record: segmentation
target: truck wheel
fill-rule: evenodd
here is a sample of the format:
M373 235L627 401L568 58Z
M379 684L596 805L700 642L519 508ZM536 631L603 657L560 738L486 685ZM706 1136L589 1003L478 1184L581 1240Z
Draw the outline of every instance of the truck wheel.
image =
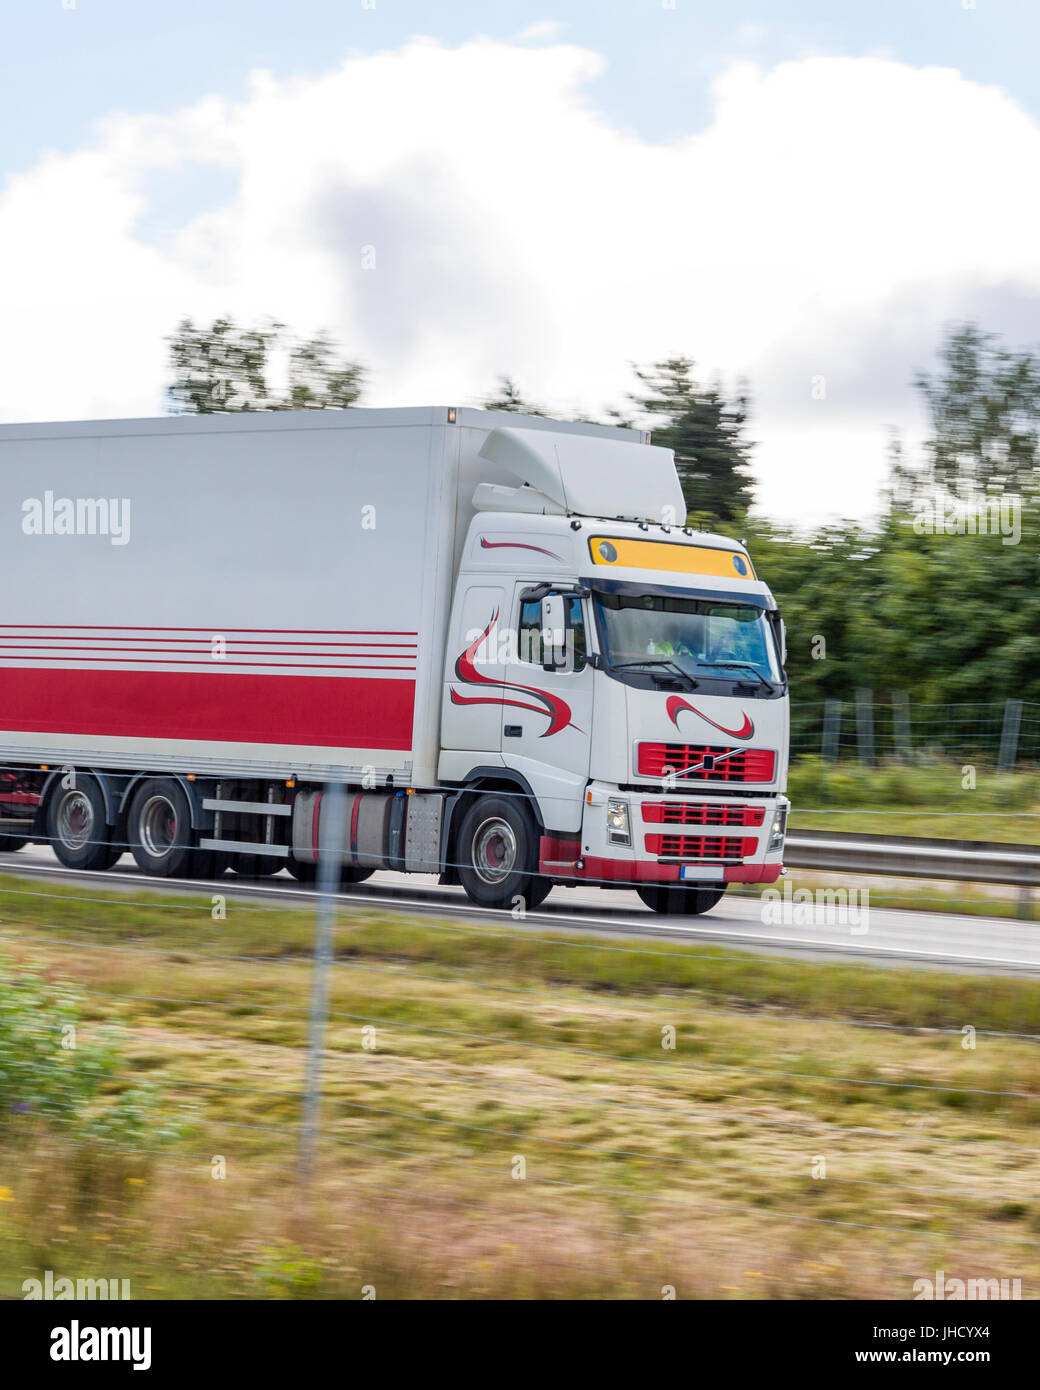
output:
M57 859L67 868L97 871L110 869L122 852L111 840L112 828L107 824L104 798L96 779L88 775L77 775L75 787L67 788L57 785L48 799L46 818L47 836Z
M139 867L146 873L164 877L192 877L196 853L187 796L176 780L167 778L151 778L139 785L132 798L127 819L127 834L131 851Z
M653 911L663 915L698 915L708 911L720 901L726 888L673 886L669 884L637 884L636 892L645 905Z
M12 853L21 849L28 843L28 839L23 836L0 831L0 852L7 853Z
M245 878L260 878L275 875L283 866L284 860L273 856L242 853L236 853L231 856L230 868L237 876Z
M544 900L551 888L551 881L538 875L538 833L530 813L514 799L491 794L478 797L463 816L457 839L458 875L468 896L474 903L491 908L510 908L522 897L528 910L533 910Z
M312 883L316 880L317 864L297 860L290 854L286 861L286 867L291 875L302 883Z
M316 884L318 876L318 865L297 860L290 855L285 865L291 874L301 883ZM375 870L370 868L342 866L340 872L340 886L345 887L361 882L369 878Z

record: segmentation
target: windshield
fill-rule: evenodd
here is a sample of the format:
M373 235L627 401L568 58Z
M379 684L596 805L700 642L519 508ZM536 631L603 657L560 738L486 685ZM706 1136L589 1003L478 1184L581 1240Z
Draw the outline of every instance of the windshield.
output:
M720 599L599 592L595 594L604 654L608 666L654 669L654 663L672 663L696 678L754 679L750 672L731 669L733 662L750 665L767 680L780 681L775 649L764 610L755 605Z

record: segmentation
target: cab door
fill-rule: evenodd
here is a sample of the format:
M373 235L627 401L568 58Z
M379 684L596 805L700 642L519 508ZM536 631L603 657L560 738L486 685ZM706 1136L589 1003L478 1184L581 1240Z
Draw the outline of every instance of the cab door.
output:
M515 583L509 625L516 638L516 649L506 664L502 693L501 748L504 763L524 775L538 799L547 830L576 832L580 829L584 791L589 775L593 711L594 671L584 660L588 652L589 618L585 601L569 592L566 586L551 587L550 592L564 594L567 658L563 668L544 670L541 622L541 594L548 586L529 580Z

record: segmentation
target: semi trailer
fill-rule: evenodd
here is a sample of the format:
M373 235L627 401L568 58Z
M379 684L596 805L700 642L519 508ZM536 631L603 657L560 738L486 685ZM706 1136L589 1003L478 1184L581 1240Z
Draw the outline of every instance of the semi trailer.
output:
M787 811L788 707L783 620L744 543L689 527L672 454L640 431L454 407L255 413L0 426L0 579L6 600L0 631L0 850L46 842L65 867L104 871L128 850L145 873L169 878L289 872L313 880L323 855L336 856L346 884L383 870L436 874L489 909L538 904L553 885L631 886L655 912L704 912L735 882L770 882L780 876Z

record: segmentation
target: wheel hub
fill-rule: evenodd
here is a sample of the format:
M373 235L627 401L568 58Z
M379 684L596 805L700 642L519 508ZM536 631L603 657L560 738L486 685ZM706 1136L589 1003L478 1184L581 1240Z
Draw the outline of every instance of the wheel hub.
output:
M166 796L156 794L149 798L142 807L139 818L139 832L142 845L152 857L160 859L168 855L177 844L177 810Z
M81 849L90 843L94 827L94 811L89 799L81 790L70 790L65 793L59 806L57 818L57 831L62 843L68 850L75 851Z
M516 836L512 826L502 818L492 817L482 823L477 829L473 839L472 863L477 874L485 883L498 885L516 869L518 853Z

